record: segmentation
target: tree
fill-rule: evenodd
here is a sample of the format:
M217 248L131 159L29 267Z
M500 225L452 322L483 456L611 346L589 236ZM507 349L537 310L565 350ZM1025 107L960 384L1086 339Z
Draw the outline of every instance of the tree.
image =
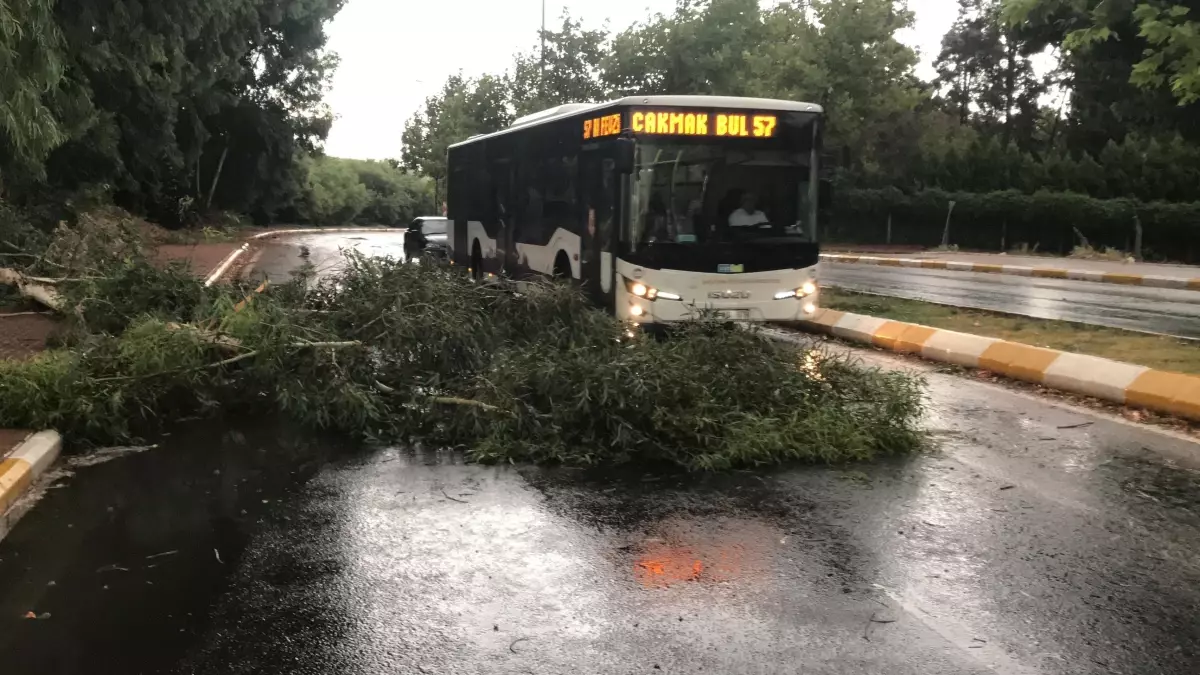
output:
M538 31L544 48L539 46L516 56L510 78L510 97L516 115L521 116L566 103L581 102L600 102L608 94L600 79L600 64L606 52L608 33L606 29L586 31L564 11L561 29L557 31Z
M1000 6L996 0L959 0L959 16L943 40L942 50L934 65L938 73L935 83L948 106L956 112L961 123L973 123L981 128L994 131L1002 129L1002 142L1006 144L1016 139L1023 148L1031 145L1039 117L1038 97L1045 91L1045 85L1036 78L1031 60L1026 56L1023 41L1001 20Z
M509 125L512 119L507 83L504 79L488 75L476 80L468 79L459 74L449 77L439 93L427 98L422 109L407 121L402 136L403 144L401 162L404 168L441 181L446 175L446 151L449 146L477 134L494 132Z
M18 166L41 173L41 163L50 152L65 140L66 135L46 102L55 93L63 77L61 36L53 17L53 0L10 0L0 4L0 179L6 170ZM0 195L4 185L0 181Z
M19 0L0 4L0 160L0 171L16 160L28 164L22 174L42 178L22 188L30 195L47 189L72 191L91 185L110 186L117 203L167 223L189 221L203 205L237 208L266 219L293 206L302 193L301 153L314 150L324 138L332 118L322 101L336 58L324 52L324 26L345 0L180 0L149 4L135 0Z
M1130 64L1126 74L1130 82L1144 89L1168 88L1181 106L1200 101L1200 25L1192 11L1198 7L1194 0L1182 3L1159 0L1007 0L1005 11L1007 20L1013 25L1028 24L1066 28L1062 34L1062 46L1071 53L1086 54L1093 46L1113 40L1132 41L1140 47L1140 58Z
M603 62L603 82L618 95L653 94L700 94L739 95L745 92L749 70L746 59L763 43L761 13L757 0L678 0L672 15L658 14L645 23L635 25L614 37L609 55Z
M341 225L351 222L366 208L371 198L368 188L360 179L353 166L346 161L335 158L320 157L311 160L307 163L308 175L307 185L308 191L306 214L308 220L313 223L323 225Z
M826 109L828 129L827 147L840 154L840 167L868 181L889 182L919 150L921 108L928 95L912 71L917 62L917 53L897 39L897 33L913 25L914 14L891 0L813 0L810 14L803 9L781 5L767 14L765 21L767 38L779 45L775 50L751 56L749 66L753 94L820 103ZM780 43L788 34L795 36Z
M406 225L419 216L432 214L436 211L431 180L405 173L385 162L357 160L334 160L348 164L356 173L360 182L367 188L368 202L356 219L362 224L394 226Z

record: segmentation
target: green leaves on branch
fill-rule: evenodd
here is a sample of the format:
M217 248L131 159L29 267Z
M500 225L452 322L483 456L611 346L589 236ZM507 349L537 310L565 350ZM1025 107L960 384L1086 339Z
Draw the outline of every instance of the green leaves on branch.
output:
M61 34L53 16L53 0L9 0L0 4L0 159L0 180L6 168L20 168L41 173L43 162L50 152L66 140L66 134L48 105L51 95L59 85L64 73L61 50L62 42ZM4 183L0 181L0 195Z
M1005 17L1010 24L1036 31L1046 28L1057 31L1066 26L1061 43L1066 50L1086 54L1098 45L1111 40L1139 38L1143 46L1141 60L1133 63L1128 77L1132 83L1144 89L1156 89L1166 85L1181 106L1200 101L1200 23L1189 5L1160 1L1141 2L1129 0L1006 0Z
M126 208L169 224L193 223L197 211L210 205L240 210L266 221L296 205L304 177L296 170L302 153L313 151L326 135L333 116L321 100L337 59L324 51L325 25L341 7L344 0L310 0L282 4L265 0L175 0L148 4L132 0L18 0L0 3L0 170L22 177L19 198L39 198L46 189L72 191L90 185L106 186Z

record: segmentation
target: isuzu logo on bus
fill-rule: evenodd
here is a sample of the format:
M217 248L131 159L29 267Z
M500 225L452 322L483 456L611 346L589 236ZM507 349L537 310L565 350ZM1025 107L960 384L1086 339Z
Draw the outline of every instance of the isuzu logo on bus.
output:
M631 117L631 129L636 133L668 135L774 138L778 120L776 115L755 115L735 113L707 113L660 111L634 111Z
M713 291L708 294L709 299L748 299L751 297L751 293L746 291Z

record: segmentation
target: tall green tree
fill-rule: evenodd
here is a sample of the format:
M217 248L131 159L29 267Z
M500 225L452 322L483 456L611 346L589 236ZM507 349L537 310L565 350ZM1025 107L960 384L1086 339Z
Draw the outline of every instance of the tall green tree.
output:
M1036 76L1024 42L1001 18L1001 9L998 0L959 0L959 15L943 40L942 49L934 65L938 73L935 83L941 96L963 124L972 123L985 130L1001 134L1003 145L1015 140L1025 148L1032 144L1039 117L1038 99L1047 87Z
M402 167L440 181L446 177L446 152L448 147L473 135L492 132L508 126L513 118L509 100L510 96L507 79L488 75L477 79L467 79L461 75L454 75L447 79L439 93L427 98L422 108L406 122L402 138Z
M515 114L521 116L566 103L581 102L598 102L606 97L607 91L600 79L600 65L606 53L609 34L606 29L584 30L580 22L564 12L559 30L539 31L540 44L529 51L517 55L510 75L511 101Z
M1006 0L1006 18L1014 24L1052 25L1063 32L1062 45L1069 51L1085 54L1091 46L1113 40L1134 38L1141 50L1140 59L1130 65L1128 79L1136 85L1148 89L1167 87L1182 106L1200 100L1200 4L1193 0L1178 2L1160 0ZM1136 31L1136 38L1129 33L1132 26Z
M53 0L11 0L0 3L0 195L2 195L4 171L16 166L41 173L41 163L49 153L66 139L66 135L47 103L56 91L64 75L61 38L52 10Z
M761 12L757 0L678 0L674 12L668 15L659 14L616 35L613 40L608 57L603 62L603 82L618 95L649 94L701 94L738 95L744 93L748 71L747 58L761 43L762 29Z

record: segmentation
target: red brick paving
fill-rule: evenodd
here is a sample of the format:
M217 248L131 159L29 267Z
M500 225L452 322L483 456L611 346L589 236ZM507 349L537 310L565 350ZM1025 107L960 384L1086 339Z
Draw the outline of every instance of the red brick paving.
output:
M228 255L241 246L241 243L227 242L229 243L207 243L188 245L163 245L159 246L153 258L156 262L163 263L176 260L186 260L195 274L201 277L206 277L213 272Z
M18 430L0 429L0 459L2 459L32 432L25 430Z
M16 316L0 316L0 359L22 359L30 357L45 349L47 340L58 326L58 320L50 315L18 315ZM8 311L0 310L0 315L8 313Z

